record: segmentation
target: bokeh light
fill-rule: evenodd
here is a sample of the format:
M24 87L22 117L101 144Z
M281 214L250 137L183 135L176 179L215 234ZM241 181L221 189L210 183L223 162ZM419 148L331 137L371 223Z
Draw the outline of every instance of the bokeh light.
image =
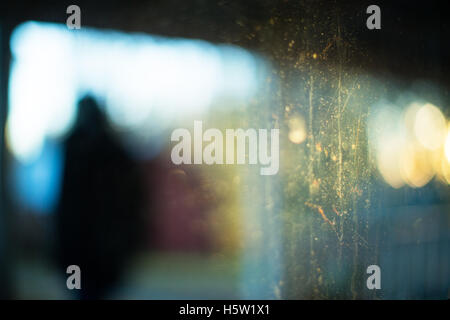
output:
M401 107L382 101L376 106L378 110L371 120L369 132L369 137L376 155L378 170L385 181L394 188L399 188L405 185L415 188L423 187L436 175L443 181L448 182L448 169L445 163L448 159L447 151L448 137L446 122L445 118L439 108L430 103L411 102L402 112Z
M450 130L449 128L447 135L445 145L445 153L447 160L447 162L450 162Z
M446 124L445 119L441 111L435 106L429 103L427 103L418 110L416 115L415 120L414 126L415 134L419 142L426 148L431 150L435 150L439 148L442 144L445 138L446 132Z
M73 32L63 25L35 22L26 22L15 29L11 38L12 61L9 92L9 110L7 122L7 143L13 155L23 163L38 158L46 138L59 138L70 130L76 115L76 103L84 96L89 94L104 102L109 120L116 129L134 133L135 139L147 141L160 135L178 118L185 114L200 114L220 99L241 103L252 97L257 89L260 76L264 75L265 63L255 55L243 49L230 45L214 45L201 40L171 39L154 36L97 30L88 28Z
M297 144L299 144L303 142L306 138L306 132L305 121L303 117L299 116L289 119L288 125L289 127L289 133L288 137L291 142Z

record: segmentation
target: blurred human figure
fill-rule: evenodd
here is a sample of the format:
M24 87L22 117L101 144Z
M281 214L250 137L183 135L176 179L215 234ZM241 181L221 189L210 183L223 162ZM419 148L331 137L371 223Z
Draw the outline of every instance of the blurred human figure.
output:
M140 240L142 222L140 220L140 215L142 188L138 167L121 147L110 131L104 115L94 99L88 97L79 102L78 117L73 130L65 143L65 163L61 196L56 219L58 242L57 255L61 271L65 272L68 265L78 265L81 270L81 287L79 298L86 299L95 299L104 298L117 283L126 265L136 250Z

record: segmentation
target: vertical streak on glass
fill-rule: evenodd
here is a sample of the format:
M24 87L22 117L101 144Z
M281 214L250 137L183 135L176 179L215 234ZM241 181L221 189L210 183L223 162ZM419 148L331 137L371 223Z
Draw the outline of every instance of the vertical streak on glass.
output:
M340 24L338 20L337 44L338 56L339 60L338 79L338 110L337 114L338 136L338 180L337 193L339 201L339 210L343 210L342 198L342 178L343 172L342 153L342 149L341 112L341 100L342 70L342 66L343 62L341 49L342 49ZM344 236L344 216L339 219L340 228L339 237L340 242L338 256L338 262L339 268L342 272L342 255Z
M311 202L314 203L312 192L311 193L314 180L314 149L315 145L313 127L313 100L314 80L311 69L309 95L309 128L308 128L310 139L310 155L308 171L310 192L309 197ZM310 214L309 225L310 239L309 243L310 247L310 274L309 279L311 282L310 287L310 291L315 287L314 279L315 266L314 237L314 217Z

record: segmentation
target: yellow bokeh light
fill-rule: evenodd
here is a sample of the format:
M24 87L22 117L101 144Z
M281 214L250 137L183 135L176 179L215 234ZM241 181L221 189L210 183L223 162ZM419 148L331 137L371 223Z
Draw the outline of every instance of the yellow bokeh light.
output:
M450 161L447 161L449 160L443 158L441 162L440 175L441 179L448 184L450 184Z
M405 185L415 188L423 187L432 180L435 175L446 184L450 181L450 132L445 117L437 107L429 103L422 104L414 102L410 104L403 114L403 122L394 111L388 109L384 114L380 112L380 118L376 127L377 131L377 163L378 169L384 180L394 188L399 188Z
M399 188L403 186L404 182L403 178L401 174L400 165L400 161L402 156L403 142L401 138L395 138L385 142L385 143L381 145L378 151L378 155L377 159L379 171L385 181L394 188Z
M294 143L299 144L303 142L305 140L306 136L305 132L300 130L291 130L289 133L289 140Z
M416 118L417 112L421 109L422 105L418 103L411 103L408 107L404 113L404 121L405 127L408 131L408 134L415 135L414 133Z
M290 130L288 136L289 140L293 143L298 144L302 143L306 138L306 134L305 121L302 117L298 116L290 119L288 125Z
M414 128L414 132L417 139L424 147L430 150L435 150L442 146L447 132L446 123L445 119L441 111L435 106L431 104L427 103L418 110L415 117Z
M412 187L421 187L427 184L433 177L435 173L432 163L431 155L429 151L416 144L412 143L408 143L408 144L403 150L401 161L401 174L403 179L405 183Z
M448 163L449 161L450 163L450 130L449 128L447 135L445 145L445 155Z

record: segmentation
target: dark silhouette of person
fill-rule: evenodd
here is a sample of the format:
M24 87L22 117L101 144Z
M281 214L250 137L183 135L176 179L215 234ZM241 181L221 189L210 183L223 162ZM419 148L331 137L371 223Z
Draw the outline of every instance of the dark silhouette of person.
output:
M140 211L142 200L142 185L138 166L121 147L110 129L103 113L94 99L87 97L79 102L78 116L73 129L65 143L65 163L61 194L56 216L57 240L57 258L61 269L67 279L66 268L70 265L78 265L81 270L81 289L77 292L80 299L98 299L105 298L117 284L128 262L137 249L141 239L143 224L140 218Z

